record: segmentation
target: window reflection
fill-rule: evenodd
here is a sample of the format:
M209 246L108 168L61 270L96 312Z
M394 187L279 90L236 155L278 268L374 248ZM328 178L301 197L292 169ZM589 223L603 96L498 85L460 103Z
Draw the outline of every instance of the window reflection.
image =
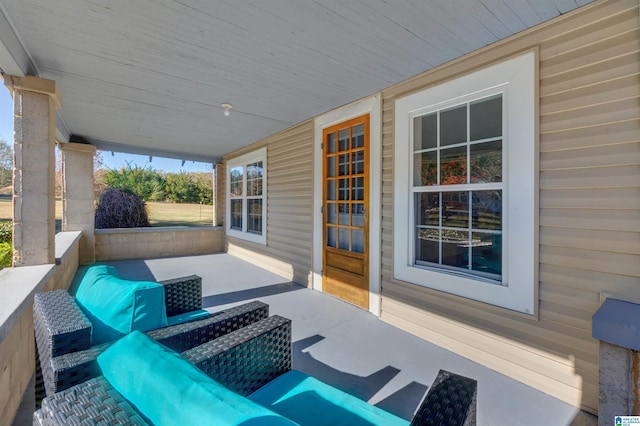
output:
M502 98L499 94L413 118L413 173L415 248L415 262L419 265L432 265L452 271L463 271L497 280L501 277L502 242L502 184L503 179Z

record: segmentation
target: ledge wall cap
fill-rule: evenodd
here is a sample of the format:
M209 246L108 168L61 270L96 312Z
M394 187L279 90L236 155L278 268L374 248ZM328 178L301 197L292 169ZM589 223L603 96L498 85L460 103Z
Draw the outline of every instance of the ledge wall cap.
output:
M633 350L640 351L640 304L614 299L606 299L600 308L594 315L592 319L592 336L597 339L615 345Z
M33 306L33 297L35 293L41 291L48 282L54 277L55 265L38 265L36 266L29 266L6 268L0 271L0 293L2 296L0 299L0 344L18 322L27 308Z

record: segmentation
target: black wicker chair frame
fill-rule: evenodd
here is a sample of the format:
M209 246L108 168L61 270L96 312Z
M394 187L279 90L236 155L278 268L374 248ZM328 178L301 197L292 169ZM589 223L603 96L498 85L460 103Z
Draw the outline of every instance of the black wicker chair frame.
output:
M432 425L437 426L476 426L477 381L473 379L446 371L441 369L421 404L418 408L411 422L412 426Z
M245 395L260 387L281 374L291 369L292 344L291 335L291 320L276 315L258 321L186 351L182 352L183 356L230 389L239 389ZM99 375L68 389L47 397L42 402L41 408L34 413L33 424L40 426L67 425L147 425L142 417L108 382L103 376ZM101 374L97 368L94 373Z
M91 346L91 324L69 293L63 290L35 294L34 303L34 324L36 343L36 401L37 407L43 397L64 390L95 376L95 358L111 344ZM264 318L268 317L268 305L261 302L253 302L213 314L207 318L154 330L147 333L150 337L177 351L181 352ZM165 298L168 312L174 315L200 309L202 305L200 277L192 276L184 278L162 282L165 286ZM179 294L181 287L185 290L183 295Z

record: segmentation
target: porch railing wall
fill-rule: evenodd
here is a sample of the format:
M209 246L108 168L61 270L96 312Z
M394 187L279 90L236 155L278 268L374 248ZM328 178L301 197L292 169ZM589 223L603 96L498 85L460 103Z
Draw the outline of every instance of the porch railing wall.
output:
M68 289L78 267L80 232L64 232L56 235L56 264L6 268L0 272L0 425L11 425L17 413L26 391L34 391L28 388L35 369L35 352L33 322L33 298L36 292L58 289Z
M95 237L96 261L104 261L149 258L217 253L224 251L225 239L224 227L161 227L139 228L95 229Z

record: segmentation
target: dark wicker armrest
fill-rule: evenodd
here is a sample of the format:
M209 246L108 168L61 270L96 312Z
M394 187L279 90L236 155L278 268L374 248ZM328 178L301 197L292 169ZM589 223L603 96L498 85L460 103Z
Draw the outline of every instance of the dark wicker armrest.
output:
M99 376L102 374L100 369L96 361L97 357L114 342L98 345L86 350L63 355L53 358L51 362L52 378L50 388L55 393L60 392ZM46 395L53 395L48 390Z
M147 335L177 352L182 352L255 322L268 317L268 305L258 301L254 301L216 313L205 319L149 331ZM54 358L51 362L51 377L47 395L62 391L100 375L100 370L95 359L112 344L106 343L80 352L73 353Z
M167 312L167 316L173 316L184 313L202 309L202 278L196 275L183 277L158 282L164 286L165 296L165 301Z
M54 391L54 380L51 365L51 359L56 356L88 349L91 345L91 324L72 297L64 290L37 293L34 298L34 307L33 312L37 362L36 381L36 402L39 403L45 392L51 395Z
M154 330L147 333L153 339L178 352L182 352L238 329L246 326L267 317L269 313L269 305L258 301L254 301L218 312L212 314L210 317L203 319Z
M452 373L441 369L411 422L411 425L445 425L472 426L476 425L476 415L477 381L473 379Z
M183 356L202 370L208 375L233 391L244 396L248 395L275 378L291 369L292 361L292 349L291 320L274 315L182 353Z
M109 383L102 375L65 391L53 395L43 400L41 409L34 413L33 424L43 426L64 425L99 424L137 426L138 425L148 425L135 410Z

